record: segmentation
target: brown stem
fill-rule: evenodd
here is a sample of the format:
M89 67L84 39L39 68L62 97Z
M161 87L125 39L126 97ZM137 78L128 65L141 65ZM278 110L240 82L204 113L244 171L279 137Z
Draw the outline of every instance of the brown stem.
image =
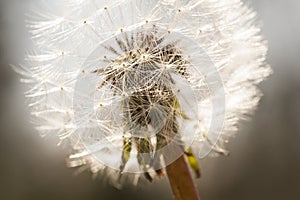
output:
M174 195L175 200L200 200L199 196L198 196L196 188L192 177L184 156L182 155L175 161L171 164L166 167L166 170L169 181Z

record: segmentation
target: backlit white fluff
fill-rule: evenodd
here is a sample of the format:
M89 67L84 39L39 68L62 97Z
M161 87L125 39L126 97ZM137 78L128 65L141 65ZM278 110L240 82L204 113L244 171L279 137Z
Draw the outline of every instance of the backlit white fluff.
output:
M182 92L178 95L183 110L191 120L181 120L180 129L183 142L192 146L197 157L202 158L211 152L227 154L222 145L235 131L238 120L246 117L257 105L261 95L256 85L262 81L271 73L271 69L264 63L267 50L266 43L260 35L260 30L255 24L255 13L238 0L119 0L115 1L103 0L44 0L33 3L29 15L27 25L32 36L33 46L21 67L16 70L27 78L23 80L29 88L25 94L30 100L29 104L36 127L41 134L56 134L62 140L70 140L74 152L69 159L69 166L88 165L94 173L107 167L113 172L119 168L124 135L123 130L117 123L120 112L118 105L122 100L122 96L113 96L109 88L96 89L103 78L96 75L91 72L105 66L105 59L114 60L119 58L124 54L116 42L116 38L120 38L125 43L126 37L144 32L166 38L164 43L172 43L179 40L174 46L182 52L184 58L190 63L188 70L190 76L184 80L175 76L175 88L180 88ZM143 171L134 157L128 161L125 171L139 173ZM152 119L163 119L165 115L161 109L157 107ZM163 71L147 72L146 76L138 71L140 77L155 77ZM114 47L122 54L118 56L110 50L104 49L105 45ZM162 60L156 55L144 54L151 59ZM111 177L119 178L117 173L110 173ZM170 63L165 65L171 68L175 66ZM112 65L121 68L121 63ZM99 111L99 106L106 110ZM166 151L171 157L173 153ZM137 36L133 40L140 40Z

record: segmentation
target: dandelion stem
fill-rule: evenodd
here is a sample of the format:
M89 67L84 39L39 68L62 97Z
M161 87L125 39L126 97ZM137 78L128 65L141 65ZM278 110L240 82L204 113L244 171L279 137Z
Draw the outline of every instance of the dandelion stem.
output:
M174 195L174 199L177 200L200 200L192 177L184 156L183 154L181 157L180 157L175 161L171 164L166 167L166 170L169 181Z

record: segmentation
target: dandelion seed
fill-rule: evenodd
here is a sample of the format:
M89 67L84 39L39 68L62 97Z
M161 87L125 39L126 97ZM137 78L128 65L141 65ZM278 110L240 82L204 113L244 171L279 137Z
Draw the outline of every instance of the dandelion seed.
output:
M271 69L264 63L267 49L265 42L259 34L260 30L254 24L255 14L238 0L202 1L159 0L155 1L128 0L108 1L79 0L73 1L41 1L33 7L28 24L34 43L34 54L28 54L22 69L15 69L27 78L26 82L31 84L25 95L31 100L29 104L36 121L36 125L41 134L57 134L61 139L71 141L73 153L69 158L69 165L73 167L85 165L89 166L92 172L106 171L112 180L120 181L125 172L144 175L151 182L156 176L162 176L164 169L182 155L186 156L197 176L201 175L195 158L202 158L210 154L228 154L222 145L236 130L236 123L255 108L261 96L256 86L271 73ZM63 59L54 54L60 51Z

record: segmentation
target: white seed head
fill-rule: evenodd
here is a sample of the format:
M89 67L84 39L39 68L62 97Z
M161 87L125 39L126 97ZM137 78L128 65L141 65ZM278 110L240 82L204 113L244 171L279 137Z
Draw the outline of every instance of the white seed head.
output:
M25 94L30 100L29 106L32 112L36 126L41 134L57 134L61 140L71 142L74 153L69 158L69 166L88 165L93 172L107 169L112 179L119 179L117 171L135 173L152 173L166 166L179 157L183 152L173 151L172 145L179 145L185 148L191 146L198 158L202 158L211 153L219 153L226 154L222 144L235 133L238 120L243 118L254 110L261 96L256 86L271 73L271 68L264 63L267 50L266 43L260 35L260 30L255 24L255 13L239 0L208 0L204 1L194 0L120 0L116 1L100 0L54 0L35 3L29 15L28 25L33 41L33 51L26 56L25 62L17 71L24 75L29 89Z

